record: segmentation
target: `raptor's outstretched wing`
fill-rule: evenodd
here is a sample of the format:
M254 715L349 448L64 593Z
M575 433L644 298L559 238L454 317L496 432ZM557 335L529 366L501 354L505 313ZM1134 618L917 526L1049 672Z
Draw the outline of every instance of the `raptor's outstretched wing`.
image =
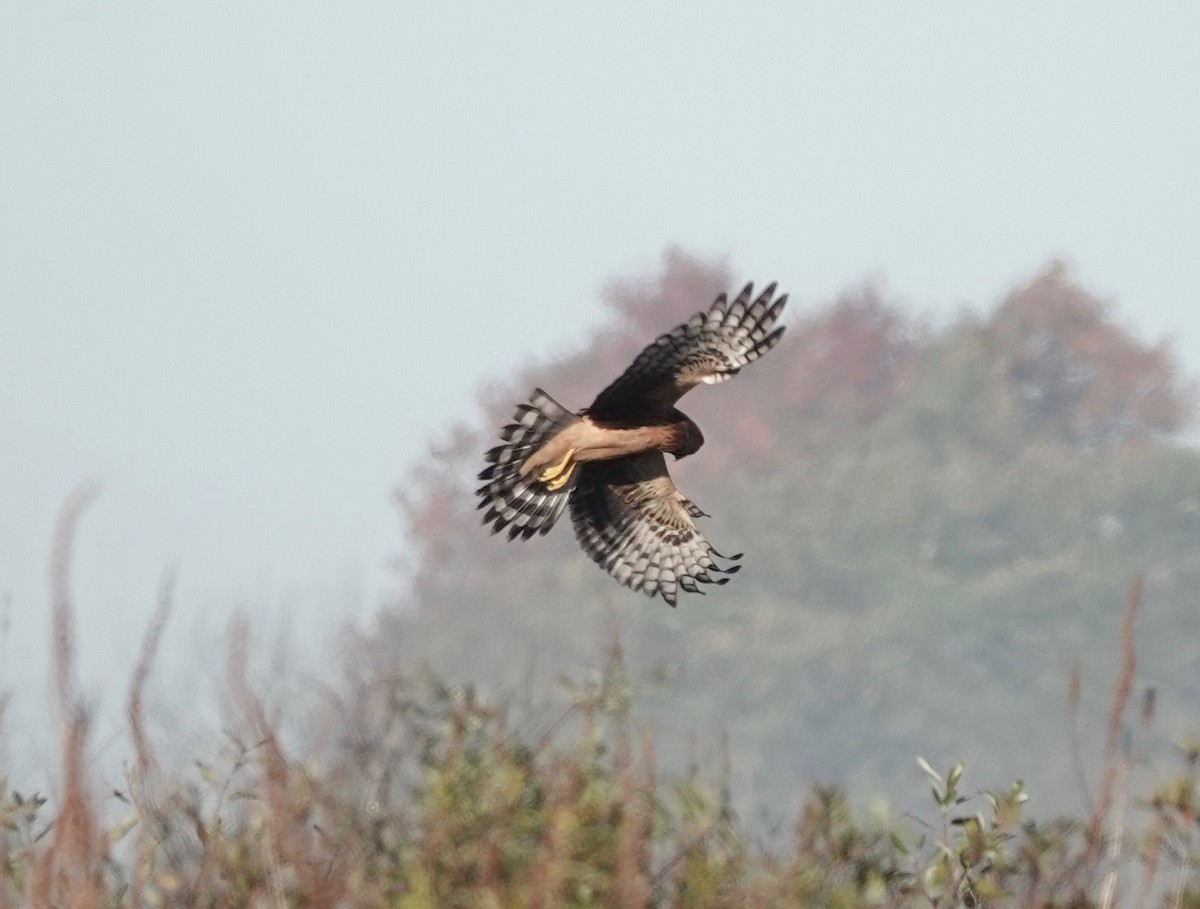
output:
M696 384L722 382L732 377L745 365L759 358L777 343L784 329L773 327L787 300L787 294L772 302L776 287L772 282L752 304L753 284L748 284L731 304L722 293L708 311L698 313L685 323L662 335L642 351L626 371L598 395L588 411L597 418L618 414L629 407L657 404L669 407Z
M713 578L710 573L733 574L740 566L721 568L715 559L724 557L716 552L697 528L695 518L704 514L675 488L668 473L663 453L655 451L608 461L591 462L581 466L575 488L570 495L569 507L576 535L583 549L619 583L652 596L659 594L674 607L679 589L700 593L699 584L725 584L729 578Z

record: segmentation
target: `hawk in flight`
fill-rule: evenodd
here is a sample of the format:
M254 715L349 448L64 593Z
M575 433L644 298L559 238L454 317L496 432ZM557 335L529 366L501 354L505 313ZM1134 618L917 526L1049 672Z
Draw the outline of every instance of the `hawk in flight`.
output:
M500 433L503 443L487 452L488 466L480 473L479 508L487 508L483 521L495 533L507 527L509 540L548 533L568 504L575 533L582 548L619 583L675 604L679 590L703 593L698 584L726 584L728 577L713 578L711 573L731 575L741 566L720 567L715 559L737 560L717 553L697 528L696 519L706 514L676 489L668 473L665 452L679 458L695 453L704 442L698 426L673 405L694 385L724 382L776 345L785 329L774 326L788 299L786 294L773 301L776 285L771 283L752 303L753 286L748 284L731 304L722 293L711 307L659 337L639 354L630 367L580 413L570 412L539 388Z

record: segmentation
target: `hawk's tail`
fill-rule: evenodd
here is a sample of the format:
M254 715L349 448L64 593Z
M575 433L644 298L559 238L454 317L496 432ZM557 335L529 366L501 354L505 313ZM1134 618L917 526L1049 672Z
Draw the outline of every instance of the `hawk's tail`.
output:
M485 483L476 491L480 499L479 508L487 508L483 521L495 534L507 526L509 540L521 536L527 539L538 533L547 533L562 513L573 483L568 482L555 491L531 477L520 476L520 467L530 455L561 430L579 420L578 416L565 408L540 389L536 389L529 403L517 406L513 421L500 432L504 443L486 452L488 466L478 475Z

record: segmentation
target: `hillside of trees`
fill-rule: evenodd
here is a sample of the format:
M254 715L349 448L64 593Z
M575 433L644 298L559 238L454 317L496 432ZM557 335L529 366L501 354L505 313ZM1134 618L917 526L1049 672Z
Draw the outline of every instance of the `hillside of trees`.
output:
M568 523L529 543L508 543L481 528L472 492L484 449L530 388L541 385L570 407L583 407L649 340L741 282L726 267L671 250L657 273L607 287L610 323L571 355L530 365L486 389L477 419L453 427L398 487L412 586L371 632L364 678L389 676L417 664L520 705L532 728L555 706L555 679L585 666L614 627L623 638L638 693L639 719L655 731L667 764L713 760L719 736L728 735L734 793L743 814L777 823L811 784L835 780L863 799L894 792L912 773L917 753L943 766L966 759L979 783L999 786L1021 777L1047 810L1080 810L1094 775L1123 602L1136 576L1145 577L1144 606L1135 634L1143 658L1135 681L1157 705L1150 752L1162 756L1196 729L1200 649L1194 593L1200 584L1200 455L1177 440L1191 415L1193 392L1166 343L1148 344L1123 325L1116 310L1054 261L985 310L937 326L897 305L875 284L859 286L820 306L793 307L784 343L735 381L689 394L680 405L706 432L700 453L671 467L677 484L710 515L701 525L718 550L746 552L744 571L707 597L683 597L677 610L619 587L577 550Z

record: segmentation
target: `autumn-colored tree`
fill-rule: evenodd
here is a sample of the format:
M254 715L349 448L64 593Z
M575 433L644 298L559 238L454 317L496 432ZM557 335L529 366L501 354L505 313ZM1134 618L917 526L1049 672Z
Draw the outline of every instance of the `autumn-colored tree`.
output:
M924 330L896 306L886 302L877 284L869 283L840 295L832 306L816 313L796 328L795 335L799 341L790 359L790 381L783 392L791 406L801 409L826 404L833 406L853 406L862 416L875 417L887 406L910 361L911 356L923 342Z
M1057 260L1010 294L996 312L987 331L1002 362L1026 428L1033 432L1087 450L1164 437L1180 430L1192 413L1192 388L1178 376L1169 346L1164 342L1151 345L1140 341L1111 318L1109 306L1074 281L1065 263Z

